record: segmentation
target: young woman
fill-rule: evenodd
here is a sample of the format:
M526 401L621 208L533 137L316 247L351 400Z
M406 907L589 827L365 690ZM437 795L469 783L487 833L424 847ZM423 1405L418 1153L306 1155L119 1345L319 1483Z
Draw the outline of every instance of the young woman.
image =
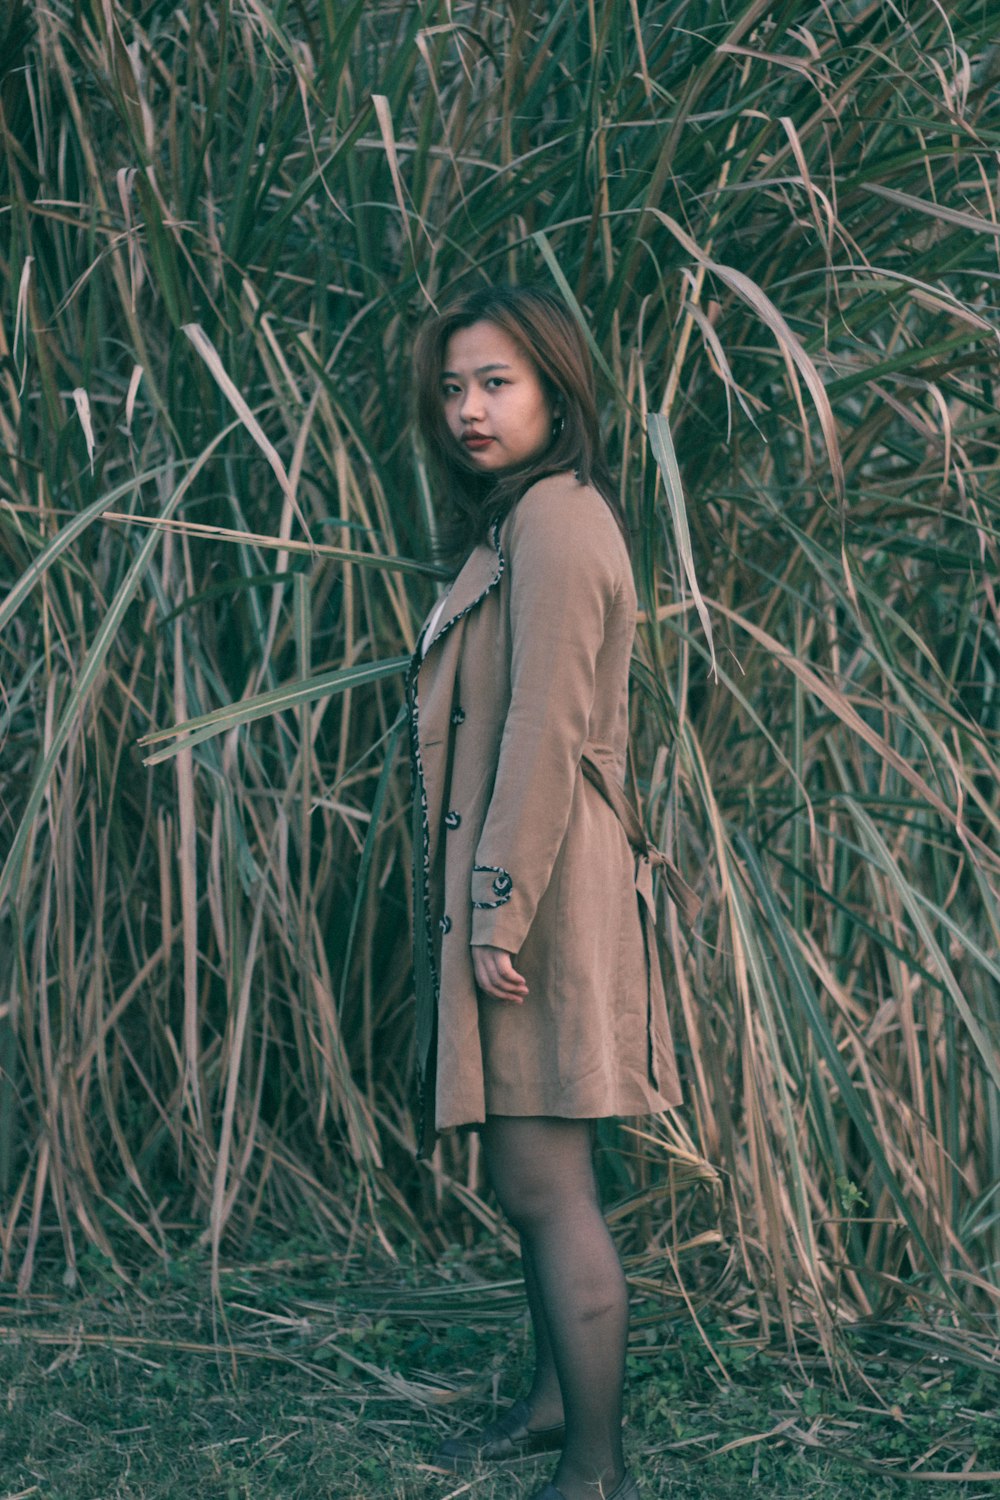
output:
M561 1452L555 1474L534 1500L639 1500L621 1452L622 1395L628 1312L625 1278L599 1204L591 1153L597 1117L657 1112L678 1104L680 1095L653 934L649 849L623 792L628 728L628 676L637 605L625 531L601 449L589 351L563 302L545 291L499 286L474 292L423 328L416 351L419 426L463 567L422 628L408 678L414 796L415 969L423 1150L441 1129L478 1126L487 1172L502 1209L518 1232L536 1352L535 1376L526 1396L476 1435L446 1440L434 1460L449 1469L549 1450Z

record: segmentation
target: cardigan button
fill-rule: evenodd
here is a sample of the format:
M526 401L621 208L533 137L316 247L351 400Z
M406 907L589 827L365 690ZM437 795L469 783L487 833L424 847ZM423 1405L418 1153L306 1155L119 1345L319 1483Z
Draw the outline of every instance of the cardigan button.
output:
M464 722L466 716L464 711L459 704L453 710L451 714L451 723L454 725L459 725Z
M452 925L450 917L446 914L439 920L439 926L442 934L447 934L450 930Z
M451 810L446 815L444 819L445 826L450 830L457 829L461 823L461 816L457 811Z
M501 872L496 877L492 883L492 889L496 895L502 897L508 895L512 889L512 881L510 875L506 872Z

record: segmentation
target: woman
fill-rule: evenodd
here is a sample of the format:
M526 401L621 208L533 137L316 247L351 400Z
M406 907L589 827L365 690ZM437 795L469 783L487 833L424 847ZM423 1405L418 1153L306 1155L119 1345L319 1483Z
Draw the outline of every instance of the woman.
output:
M559 1449L558 1467L534 1500L639 1500L621 1452L622 1393L628 1316L625 1277L600 1209L592 1157L595 1118L661 1111L679 1103L678 1083L655 948L648 848L623 792L628 726L628 677L637 605L625 532L601 449L590 358L577 324L558 297L528 288L494 287L475 292L424 327L416 347L418 422L465 565L422 629L407 681L414 781L415 969L423 1150L443 1128L478 1126L487 1171L501 1208L518 1231L536 1351L535 1377L526 1396L477 1435L446 1440L434 1460L447 1468Z

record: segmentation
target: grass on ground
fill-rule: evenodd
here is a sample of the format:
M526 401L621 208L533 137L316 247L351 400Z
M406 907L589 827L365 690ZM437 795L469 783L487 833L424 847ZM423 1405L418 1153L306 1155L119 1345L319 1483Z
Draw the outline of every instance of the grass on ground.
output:
M124 1285L96 1253L85 1261L80 1289L69 1296L53 1268L27 1299L0 1294L0 1486L3 1498L46 1496L61 1500L171 1500L183 1495L225 1500L504 1500L533 1495L549 1473L547 1459L459 1478L432 1470L426 1461L438 1438L467 1420L486 1419L516 1393L530 1354L518 1268L492 1245L445 1254L435 1267L344 1264L315 1242L272 1243L249 1246L254 1256L224 1269L224 1308L213 1308L208 1261L195 1250ZM746 1494L837 1500L940 1493L978 1500L997 1493L1000 1447L996 1350L970 1342L958 1362L946 1334L904 1317L847 1331L843 1366L834 1380L819 1352L761 1349L741 1337L731 1318L700 1314L701 1331L679 1303L635 1293L630 1351L627 1450L645 1500L733 1500Z

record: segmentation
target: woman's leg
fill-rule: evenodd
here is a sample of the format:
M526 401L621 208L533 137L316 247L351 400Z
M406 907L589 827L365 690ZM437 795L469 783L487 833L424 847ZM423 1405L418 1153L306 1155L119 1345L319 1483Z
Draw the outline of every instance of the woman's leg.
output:
M533 1430L556 1426L564 1421L562 1396L540 1287L534 1265L533 1251L527 1241L521 1235L521 1263L535 1347L535 1365L532 1383L525 1400L531 1414L528 1425Z
M621 1436L624 1367L628 1314L627 1291L622 1268L601 1211L593 1166L590 1121L538 1117L489 1116L481 1132L486 1167L499 1203L525 1244L563 1400L566 1430L564 1447L553 1481L567 1500L592 1500L615 1489L625 1475Z
M529 1453L558 1451L562 1446L563 1403L543 1305L529 1246L521 1240L522 1265L535 1345L535 1368L532 1383L526 1397L517 1401L477 1432L447 1437L437 1447L432 1462L441 1467L459 1471L476 1464L519 1457Z

